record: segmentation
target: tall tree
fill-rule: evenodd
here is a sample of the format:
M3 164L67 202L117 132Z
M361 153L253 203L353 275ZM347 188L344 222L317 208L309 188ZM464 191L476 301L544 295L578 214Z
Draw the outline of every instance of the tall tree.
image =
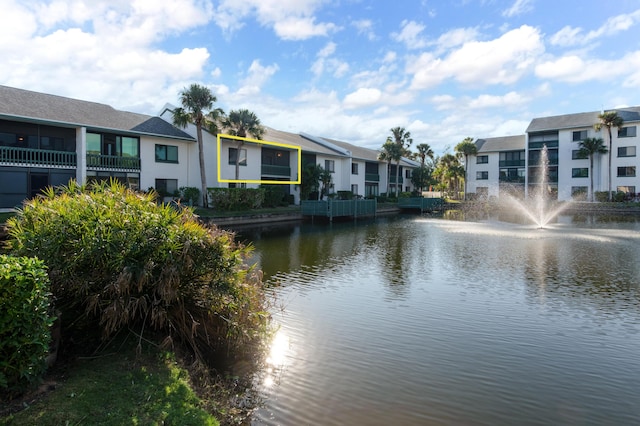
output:
M467 136L466 138L457 145L456 144L455 150L457 154L464 157L464 198L466 201L467 191L467 184L468 178L467 174L468 168L468 156L477 154L477 147L475 143L473 143L473 138Z
M582 157L588 157L590 161L589 175L590 179L590 185L589 189L590 199L593 203L594 199L593 186L593 179L594 157L599 154L606 154L608 151L607 147L605 146L602 138L586 138L579 142L579 155Z
M401 159L403 155L408 155L408 149L414 140L411 137L410 132L406 131L403 127L395 127L390 129L394 143L398 146L397 154L399 151L399 155L395 158L396 162L396 177L395 181L396 189L396 197L398 197L399 193L400 186L399 181L399 164Z
M246 109L231 110L223 123L224 126L231 135L237 136L245 138L249 136L255 139L261 140L265 132L265 130L256 114ZM237 140L237 149L235 161L235 180L239 180L239 169L241 149L244 144L244 140Z
M321 180L321 176L324 168L318 164L313 163L309 163L303 168L302 173L301 186L301 200L309 200L311 194L315 193L316 195L315 200L318 200L319 196L319 184Z
M617 111L607 111L599 114L598 117L599 122L594 124L593 128L597 131L600 131L604 127L607 129L609 146L608 147L609 154L608 157L608 199L612 201L612 136L611 129L616 126L619 130L623 126L624 120L618 115Z
M323 186L321 191L320 194L320 199L322 200L324 195L329 195L329 191L331 186L332 178L332 174L329 170L322 168L321 167L320 177L320 181L321 181Z
M426 158L430 158L433 162L434 158L434 153L432 149L428 143L423 143L416 146L417 152L417 156L420 158L421 166L424 167L426 162Z
M448 192L458 193L458 186L460 179L464 173L464 169L461 165L458 157L450 153L446 153L442 157L438 158L435 169L433 173L433 176L440 180L439 188Z
M219 108L213 108L213 104L218 101L216 97L209 88L198 84L191 84L188 88L184 88L179 94L180 100L182 106L173 111L173 124L184 129L190 122L196 126L201 184L202 202L204 207L208 207L208 197L204 155L204 148L202 134L203 128L216 136L219 131L218 125L221 118L224 114L223 110Z
M397 146L389 136L386 141L383 145L378 158L379 160L387 162L387 184L386 193L387 197L389 196L390 176L390 168L391 162L395 160L398 155L398 151Z

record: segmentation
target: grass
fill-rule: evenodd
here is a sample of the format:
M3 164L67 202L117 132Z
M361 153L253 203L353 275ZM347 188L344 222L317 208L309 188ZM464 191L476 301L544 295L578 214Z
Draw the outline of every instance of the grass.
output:
M47 382L43 387L51 389L36 397L28 398L21 402L21 411L10 413L1 413L0 425L122 425L219 425L218 420L208 413L190 385L188 372L180 367L172 355L147 345L137 356L135 349L129 345L125 348L91 358L79 359L59 372L55 383Z

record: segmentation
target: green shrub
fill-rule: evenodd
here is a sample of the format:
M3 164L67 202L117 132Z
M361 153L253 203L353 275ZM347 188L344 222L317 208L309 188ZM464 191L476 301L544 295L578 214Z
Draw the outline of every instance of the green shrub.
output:
M74 323L76 329L100 329L104 339L121 330L133 329L141 332L150 328L160 332L169 343L176 337L203 359L217 350L238 347L260 336L266 324L266 316L262 313L263 295L260 278L243 264L250 250L236 243L231 234L216 227L206 227L199 223L190 208L176 209L155 203L152 194L136 193L115 182L81 186L72 181L67 187L49 188L44 195L29 201L14 219L9 220L9 245L15 254L42 257L48 267L52 292L63 317L78 318Z
M337 191L337 199L340 200L352 200L354 197L354 195L352 191Z
M10 394L24 390L41 379L46 367L45 360L49 350L50 336L50 328L54 319L49 315L50 302L49 283L43 262L34 258L0 255L0 390Z
M265 190L262 188L255 189L241 188L208 188L209 194L209 201L214 209L220 211L237 211L254 209L262 207L265 197Z
M288 201L287 196L285 189L282 185L262 185L260 188L264 190L264 199L262 207L270 208L288 205Z
M179 187L179 191L182 202L190 206L195 206L199 205L200 197L200 190L196 187Z
M596 201L601 202L605 202L609 201L609 193L606 191L596 191L595 193L595 197Z
M613 201L616 202L622 202L624 201L626 196L625 192L619 191L612 193Z

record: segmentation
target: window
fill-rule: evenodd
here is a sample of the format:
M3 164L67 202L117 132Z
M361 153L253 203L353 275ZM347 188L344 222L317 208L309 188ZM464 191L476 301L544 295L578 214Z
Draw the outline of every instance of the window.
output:
M583 178L588 177L588 168L572 168L572 177L575 178Z
M627 167L618 167L617 170L617 176L620 177L635 177L636 175L636 167L634 166L629 166Z
M358 175L358 163L352 163L351 168L352 169L351 173L354 175Z
M630 126L628 127L624 127L618 130L618 136L619 138L628 137L635 137L636 135L636 126Z
M406 169L405 172L405 178L410 179L411 177L411 171L410 169Z
M336 172L335 171L335 161L333 160L325 160L325 164L324 169L332 173Z
M488 164L488 155L478 155L476 158L476 163L479 164Z
M228 186L230 188L246 188L246 183L244 182L240 183L229 183Z
M178 183L177 179L155 179L155 188L158 193L163 196L170 196L177 192L178 188Z
M636 147L634 146L630 146L626 147L619 147L618 150L618 157L635 157L636 155Z
M587 159L588 157L580 152L582 151L578 149L579 150L572 150L572 160L574 160Z
M155 144L155 161L158 162L174 163L178 163L178 147L169 145L163 145Z
M476 180L487 180L488 178L488 171L477 171L476 174Z
M616 190L618 191L616 192L623 192L623 193L635 195L636 193L636 187L634 186L618 186Z
M236 163L237 154L238 150L237 148L231 148L230 146L229 151L229 164L231 165L235 165ZM240 154L239 165L244 166L248 165L247 164L247 153L246 149L240 149Z
M352 184L351 186L351 190L352 194L357 195L358 195L358 185L356 184Z
M575 142L576 141L581 141L587 138L587 132L586 130L582 130L580 131L574 131L572 140Z

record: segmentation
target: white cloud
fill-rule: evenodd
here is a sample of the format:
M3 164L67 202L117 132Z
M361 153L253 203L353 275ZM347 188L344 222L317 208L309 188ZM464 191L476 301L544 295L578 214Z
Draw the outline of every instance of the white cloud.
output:
M207 21L207 5L192 0L178 0L169 4L155 5L148 1L90 1L72 0L64 2L57 0L47 3L29 3L25 6L10 0L0 0L2 12L0 16L0 53L4 66L0 68L0 80L3 84L71 97L108 103L117 107L153 113L163 104L177 97L177 92L190 81L199 80L209 59L209 53L205 47L184 48L178 52L172 53L157 48L155 44L170 32L188 30Z
M426 27L414 21L403 20L401 24L401 30L399 33L395 32L391 33L391 38L396 41L404 44L409 49L419 49L424 47L428 44L425 39L421 37L421 34Z
M467 104L471 108L485 108L508 107L526 104L531 99L516 92L512 91L504 95L493 95L483 94L472 100Z
M523 26L508 32L496 39L489 41L473 41L467 42L444 58L437 57L431 53L426 52L417 57L410 58L407 65L407 72L413 75L412 89L426 89L434 86L448 79L454 79L462 83L479 85L496 84L510 84L516 82L533 66L535 59L543 53L544 49L539 30L523 24Z
M365 107L370 106L376 103L380 100L382 96L382 92L378 89L374 88L359 88L359 89L345 96L343 104L346 109L351 109Z
M326 36L341 29L331 22L322 22L316 23L315 12L323 2L323 0L222 0L216 9L214 17L217 25L227 33L233 33L244 26L244 20L254 16L261 25L273 29L277 36L285 40L303 40L318 36Z
M447 32L443 34L438 38L436 43L439 50L448 50L455 47L462 45L465 43L474 41L479 35L479 31L475 28L459 28Z
M633 87L638 87L640 72L640 49L639 51L631 52L619 59L614 60L584 59L574 55L561 57L557 59L548 61L541 63L535 67L535 73L538 77L572 83L580 83L588 81L607 81L613 78L622 78L624 86Z
M528 12L533 9L532 0L516 0L513 5L509 8L503 11L502 15L505 17L511 17L523 14Z
M373 21L366 19L356 20L352 22L352 25L358 30L358 34L364 35L371 41L375 40L376 36L373 27Z
M331 73L334 77L341 78L349 71L349 65L345 62L335 58L330 57L335 53L337 46L334 42L329 42L318 52L316 61L311 65L311 70L317 78L326 72Z
M629 29L640 22L640 9L631 13L619 15L610 18L600 27L583 35L583 28L566 26L549 38L551 45L566 46L587 45L602 37L611 36Z
M241 82L241 86L237 93L240 96L251 96L260 93L262 87L279 69L277 64L266 66L262 66L259 60L254 60L247 71L247 75Z

